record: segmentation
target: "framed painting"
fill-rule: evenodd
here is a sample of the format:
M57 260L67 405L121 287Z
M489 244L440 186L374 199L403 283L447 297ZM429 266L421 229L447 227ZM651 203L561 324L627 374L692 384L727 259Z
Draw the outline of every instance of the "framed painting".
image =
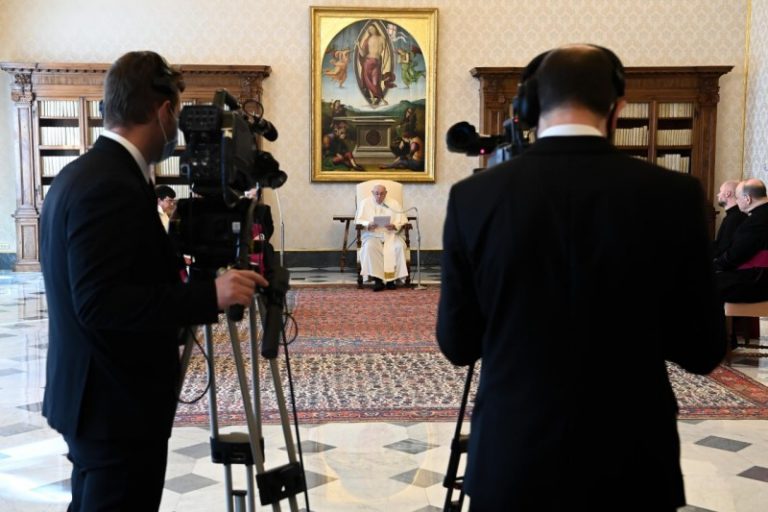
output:
M389 179L401 182L434 182L437 14L437 8L390 9L386 8L338 8L312 7L311 90L311 177L314 182L365 181L371 179Z

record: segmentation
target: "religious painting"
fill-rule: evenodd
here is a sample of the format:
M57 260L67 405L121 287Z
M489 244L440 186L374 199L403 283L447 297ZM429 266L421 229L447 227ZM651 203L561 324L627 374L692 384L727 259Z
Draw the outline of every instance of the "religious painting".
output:
M436 68L437 8L394 9L380 8L338 8L312 7L311 104L311 179L316 182L365 181L371 179L389 179L401 182L434 182Z

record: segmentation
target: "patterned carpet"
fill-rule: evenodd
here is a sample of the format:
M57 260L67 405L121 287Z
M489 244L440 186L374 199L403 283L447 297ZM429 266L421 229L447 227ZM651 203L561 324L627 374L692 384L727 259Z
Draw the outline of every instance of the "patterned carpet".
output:
M401 289L374 294L369 290L336 286L332 287L302 287L289 291L289 300L300 330L297 340L289 346L290 364L293 378L300 423L377 420L382 421L455 421L467 368L456 368L446 361L437 348L434 332L439 289L436 285L420 291ZM680 404L681 418L691 419L768 418L768 388L733 369L721 367L707 377L692 375L670 364L669 371ZM218 414L220 426L244 423L242 404L226 326L222 320L214 329ZM201 394L207 385L204 361L197 349L191 361L181 398L188 400ZM193 404L180 404L176 420L177 426L208 425L208 401L206 397ZM266 364L262 364L260 389L262 393L263 422L272 423L279 421L271 377ZM278 359L284 388L288 390L283 351ZM247 340L247 322L238 325L241 340ZM247 352L247 343L243 341L243 350Z

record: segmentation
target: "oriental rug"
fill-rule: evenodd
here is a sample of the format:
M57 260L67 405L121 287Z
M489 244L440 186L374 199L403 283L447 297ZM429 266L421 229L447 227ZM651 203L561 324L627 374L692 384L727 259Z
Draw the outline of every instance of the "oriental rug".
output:
M467 372L466 368L453 367L440 353L435 340L436 310L440 288L432 287L422 290L399 289L375 294L352 286L302 287L291 290L288 297L298 328L298 335L288 350L300 423L359 421L455 421ZM680 417L684 419L747 419L768 418L768 388L733 369L721 366L709 376L692 375L671 364L668 371L680 405ZM219 426L245 423L228 330L223 320L213 328ZM181 398L188 400L204 393L208 381L203 356L197 349L191 359ZM273 383L265 361L260 358L263 414L264 423L279 422ZM176 426L208 425L208 400L206 396L192 404L179 404ZM244 321L237 325L243 352L248 353L248 325ZM286 363L282 349L278 361L282 382L287 394ZM606 385L621 386L620 381Z

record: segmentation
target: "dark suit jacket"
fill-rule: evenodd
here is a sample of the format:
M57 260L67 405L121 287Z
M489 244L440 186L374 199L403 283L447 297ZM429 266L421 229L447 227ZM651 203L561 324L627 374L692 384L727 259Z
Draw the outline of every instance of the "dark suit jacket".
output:
M217 318L216 288L211 280L183 285L179 277L179 261L157 215L156 196L128 151L115 141L101 136L90 151L63 169L55 179L45 199L41 217L41 262L48 304L49 336L46 386L42 411L52 427L65 435L96 439L133 438L160 438L169 436L176 404L175 387L179 377L178 336L181 325L216 322Z
M713 253L715 258L721 256L729 247L733 241L735 233L743 221L747 219L747 214L741 212L738 206L733 206L726 210L725 218L722 221L717 233L714 243Z
M768 202L755 208L751 211L735 232L731 244L715 261L716 270L733 270L751 258L759 251L768 248Z
M455 184L450 193L443 243L442 284L437 327L439 347L452 362L462 366L482 357L482 370L472 418L466 486L476 510L562 511L583 505L586 510L604 510L611 504L627 510L664 510L684 503L676 423L677 403L668 379L665 360L674 361L693 373L708 373L723 359L725 345L723 310L716 298L702 191L696 180L621 154L601 137L543 137L521 156Z
M719 271L717 275L719 292L723 301L734 302L754 302L768 300L768 269L762 268L750 268L738 270L738 267L749 260L760 251L768 248L768 204L763 204L753 209L735 232L731 243L726 250L715 259L715 268Z

